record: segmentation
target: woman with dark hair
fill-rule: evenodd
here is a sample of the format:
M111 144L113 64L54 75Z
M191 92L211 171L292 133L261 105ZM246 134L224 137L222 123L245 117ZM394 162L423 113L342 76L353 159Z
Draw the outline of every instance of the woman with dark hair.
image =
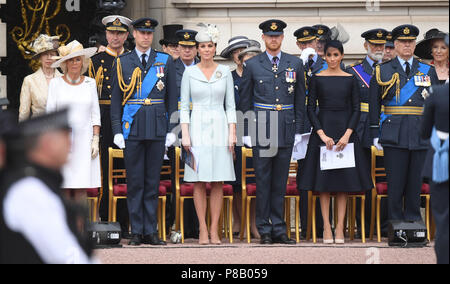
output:
M435 67L439 80L440 84L443 84L447 82L449 78L449 49L446 45L444 41L445 38L448 34L438 30L439 29L430 29L425 35L423 40L417 44L415 51L415 55L423 59L432 60L431 64Z
M360 100L358 82L356 77L343 71L340 66L344 56L344 50L341 42L332 40L325 45L325 59L330 68L312 77L310 85L307 112L314 129L309 143L304 166L300 174L299 187L301 189L320 193L321 208L324 225L323 239L326 244L333 243L333 237L329 215L330 193L337 193L338 221L335 230L335 244L344 244L344 224L348 193L365 191L373 188L369 169L368 169L360 142L354 130L358 123L360 115ZM320 165L320 148L325 145L328 150L339 152L344 150L349 143L353 143L356 167L323 171ZM319 113L315 112L319 105Z

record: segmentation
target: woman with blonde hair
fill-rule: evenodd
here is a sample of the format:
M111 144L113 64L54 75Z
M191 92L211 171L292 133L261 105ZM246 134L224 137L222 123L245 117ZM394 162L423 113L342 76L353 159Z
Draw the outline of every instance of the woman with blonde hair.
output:
M77 41L73 41L67 45L59 48L60 55L52 66L54 68L60 68L64 71L64 76L54 79L50 82L47 106L47 112L54 112L65 108L69 108L69 122L72 129L72 147L68 162L63 169L63 174L64 178L63 187L70 198L79 201L85 198L86 189L101 187L101 180L99 154L100 113L96 83L94 79L82 75L87 71L89 64L89 58L95 54L98 49L94 48L84 49L82 45Z
M41 66L36 72L26 77L25 78L22 87L20 97L19 121L23 121L28 119L31 117L35 117L46 112L46 108L48 93L48 87L50 82L53 78L62 77L61 73L51 66L55 61L52 57L57 56L58 54L57 50L59 46L59 37L55 36L51 37L42 33L33 43L32 48L35 53L31 59L39 60Z

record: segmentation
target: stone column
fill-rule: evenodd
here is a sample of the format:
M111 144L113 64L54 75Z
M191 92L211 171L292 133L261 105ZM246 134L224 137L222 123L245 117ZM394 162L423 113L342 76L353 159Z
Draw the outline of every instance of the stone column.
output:
M2 57L6 57L7 55L7 32L6 23L2 23L2 21L0 18L0 62ZM7 96L7 87L6 82L7 84L6 76L3 76L0 70L0 99L2 98L6 98ZM0 0L0 7L2 4L6 4L6 0Z

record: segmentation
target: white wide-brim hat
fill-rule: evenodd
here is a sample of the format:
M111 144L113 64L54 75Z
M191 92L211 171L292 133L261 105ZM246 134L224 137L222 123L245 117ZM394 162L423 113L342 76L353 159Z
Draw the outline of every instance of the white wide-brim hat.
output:
M84 49L83 45L77 41L75 40L74 40L66 46L62 46L58 48L59 56L53 57L53 59L57 59L57 60L52 66L52 68L59 68L63 62L76 57L83 56L86 58L89 58L96 54L97 50L97 48L96 47L88 48Z

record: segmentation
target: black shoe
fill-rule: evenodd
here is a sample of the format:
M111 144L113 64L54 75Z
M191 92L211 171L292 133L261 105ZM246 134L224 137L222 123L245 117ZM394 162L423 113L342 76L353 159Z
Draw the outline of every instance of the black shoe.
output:
M271 238L270 234L265 234L261 235L261 237L260 244L265 245L269 245L273 244L272 238Z
M128 240L132 238L132 236L129 232L123 231L122 232L122 239L128 239Z
M140 246L142 244L142 240L141 235L135 234L133 234L130 241L129 241L128 245L133 246Z
M285 234L282 235L276 238L273 238L273 243L283 244L290 245L295 245L297 241L289 239L287 235Z
M167 244L167 243L159 239L158 234L154 234L152 235L148 235L144 236L144 240L143 243L148 245L161 246L166 246Z

